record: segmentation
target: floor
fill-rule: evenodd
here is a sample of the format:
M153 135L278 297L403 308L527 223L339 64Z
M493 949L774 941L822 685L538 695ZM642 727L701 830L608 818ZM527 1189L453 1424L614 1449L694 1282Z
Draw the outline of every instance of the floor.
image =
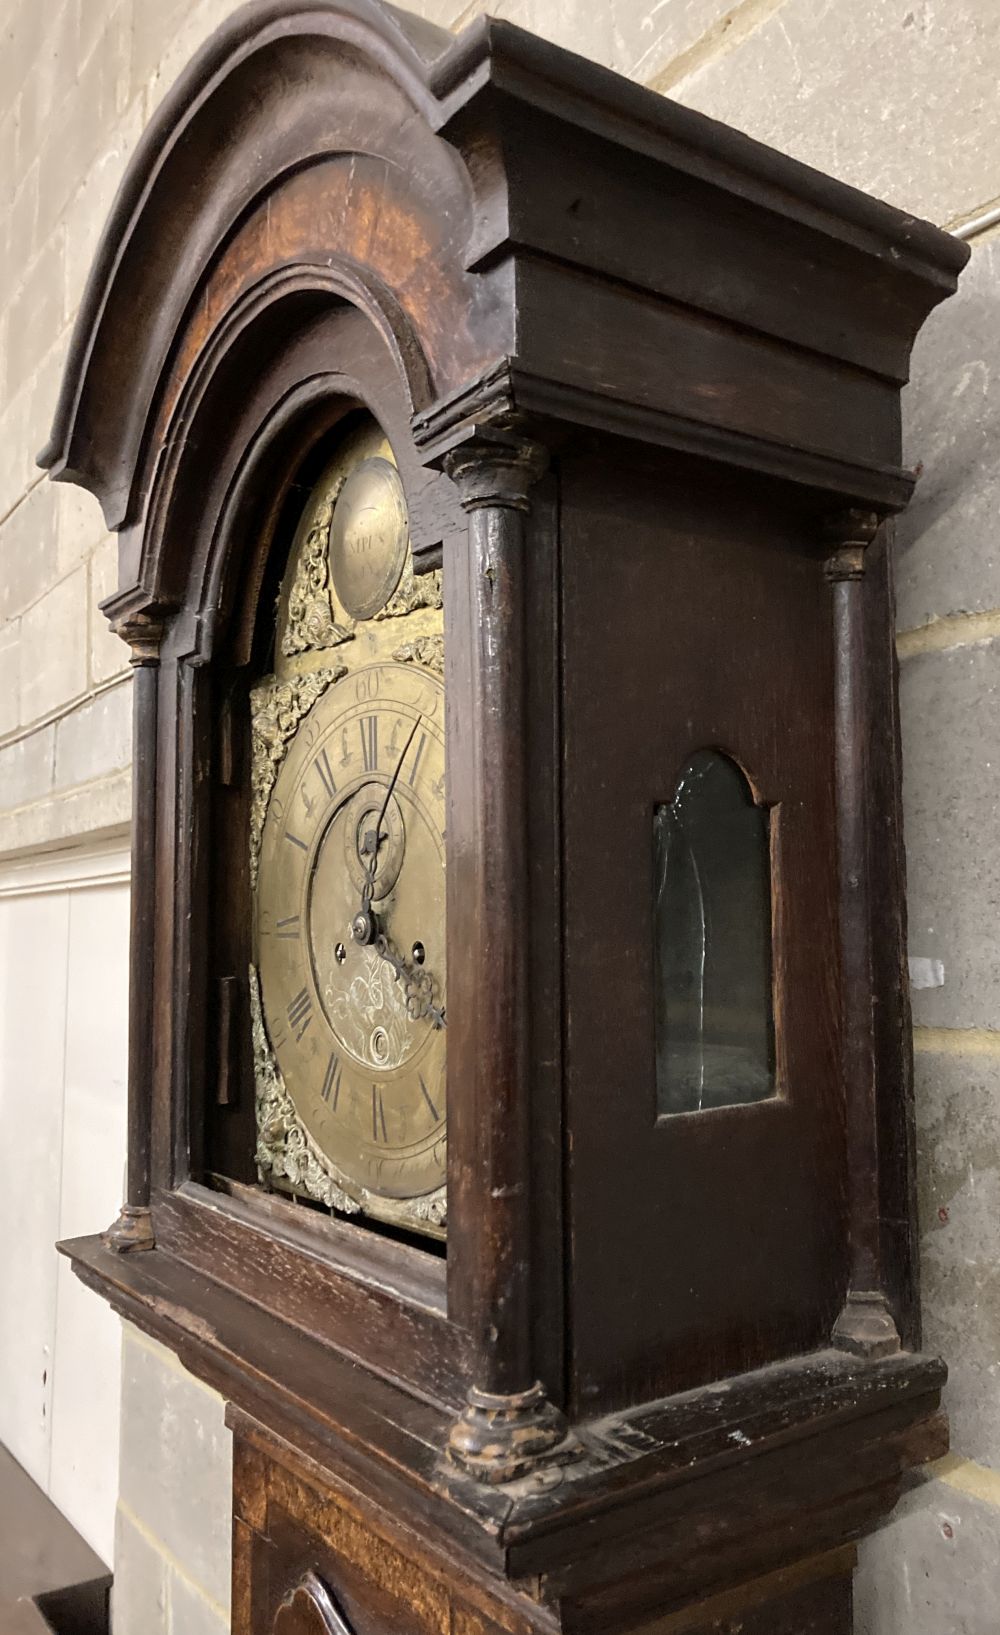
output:
M40 1635L51 1627L28 1599L40 1593L106 1576L107 1567L6 1450L0 1445L0 1635Z

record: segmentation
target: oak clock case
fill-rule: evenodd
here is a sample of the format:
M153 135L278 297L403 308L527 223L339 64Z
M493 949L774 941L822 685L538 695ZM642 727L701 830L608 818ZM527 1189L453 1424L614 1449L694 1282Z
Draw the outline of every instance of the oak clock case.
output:
M264 1182L340 1211L443 1238L446 1215L446 1072L445 785L443 622L440 569L415 575L402 481L389 443L371 417L352 417L314 484L296 530L277 610L274 672L250 693L253 740L252 880L255 954L250 976L257 1110L257 1165Z
M642 1630L848 1635L855 1542L891 1511L907 1469L946 1451L941 1361L920 1352L890 532L914 485L900 448L900 397L916 332L955 285L967 245L499 20L479 18L456 37L374 0L256 0L231 16L159 106L129 167L82 302L45 466L97 494L119 539L120 583L104 608L133 653L135 729L127 1193L108 1230L63 1246L80 1277L226 1397L234 1437L234 1635L334 1628L339 1634L638 1635Z

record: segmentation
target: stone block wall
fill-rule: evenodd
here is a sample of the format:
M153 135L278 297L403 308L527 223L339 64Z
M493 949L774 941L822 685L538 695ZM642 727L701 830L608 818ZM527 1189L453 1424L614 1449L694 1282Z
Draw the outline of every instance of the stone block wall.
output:
M232 1456L230 1435L223 1422L223 1402L181 1367L174 1355L128 1325L124 1326L121 1451L115 1556L114 1635L224 1635L228 1629Z
M1000 105L995 86L1000 44L1000 6L993 0L497 0L491 9L971 239L974 254L958 297L934 315L921 341L906 405L907 458L924 472L898 541L898 598L927 1344L949 1356L954 1454L913 1489L893 1523L866 1548L858 1589L858 1627L867 1635L986 1635L996 1629L1000 1515L1000 1274L996 1271L1000 1193L1000 1015L998 1005L1000 571L995 540L1000 276ZM97 605L115 581L115 547L88 497L42 483L32 460L47 431L70 325L116 184L152 109L195 49L232 5L223 0L0 0L0 858L120 829L128 820L128 677L123 648L105 629ZM133 1338L126 1343L116 1635L219 1631L225 1626L224 1529L169 1505L173 1475L151 1462L150 1427L158 1426L180 1460L199 1451L208 1507L219 1506L230 1458L216 1402L159 1350ZM411 8L456 29L484 8L478 0L411 0Z
M130 705L127 651L107 628L97 606L115 578L115 544L107 537L98 505L83 493L45 483L33 459L47 437L70 328L105 212L142 125L142 108L131 98L127 64L131 9L78 0L42 4L5 0L0 5L0 857L123 829L129 818Z

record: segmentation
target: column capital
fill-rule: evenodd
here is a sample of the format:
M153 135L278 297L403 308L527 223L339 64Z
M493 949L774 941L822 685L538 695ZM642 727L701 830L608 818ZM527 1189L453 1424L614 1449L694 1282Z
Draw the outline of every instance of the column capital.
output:
M456 485L463 508L469 511L485 508L528 509L530 489L546 470L549 458L548 449L531 435L519 400L513 360L504 357L450 395L412 417L413 440L426 465L444 470Z
M164 632L163 622L144 614L127 619L114 626L115 632L131 647L130 664L134 668L157 666L160 661L160 648Z
M863 579L866 567L866 552L883 520L880 512L855 508L846 508L830 514L826 517L823 533L831 548L824 564L825 577L831 582Z
M529 510L531 489L548 467L548 451L539 443L512 430L483 425L474 427L466 440L456 445L443 456L444 469L458 489L460 502L466 511L489 507L501 507L524 511Z
M115 592L101 602L100 607L113 631L132 648L130 663L137 667L156 666L160 659L160 648L172 609L154 598L142 586L131 586Z

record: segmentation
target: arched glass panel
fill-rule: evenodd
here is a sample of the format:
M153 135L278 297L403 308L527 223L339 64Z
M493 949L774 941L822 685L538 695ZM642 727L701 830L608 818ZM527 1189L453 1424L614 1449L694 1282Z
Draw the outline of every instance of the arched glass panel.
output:
M775 1094L774 1031L771 985L771 907L768 812L754 803L751 789L739 768L723 754L707 750L697 752L685 766L672 801L654 808L654 846L657 1112L659 1116L759 1101Z

